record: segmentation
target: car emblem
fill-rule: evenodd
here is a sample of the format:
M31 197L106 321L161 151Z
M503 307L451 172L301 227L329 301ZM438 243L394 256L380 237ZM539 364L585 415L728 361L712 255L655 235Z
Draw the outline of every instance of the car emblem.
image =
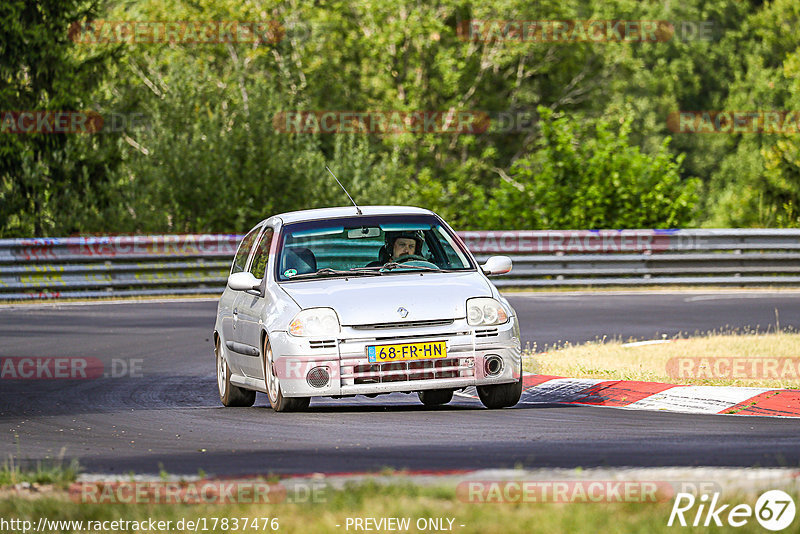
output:
M398 315L399 313L402 318L406 318L408 316L409 312L408 310L403 307L401 307L397 309Z

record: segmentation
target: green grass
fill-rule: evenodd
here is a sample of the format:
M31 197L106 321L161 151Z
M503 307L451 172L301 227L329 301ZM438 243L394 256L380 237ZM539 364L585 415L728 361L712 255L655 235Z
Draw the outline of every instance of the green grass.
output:
M80 470L78 462L74 460L66 464L61 460L50 462L37 462L34 467L23 468L9 456L0 467L0 487L11 486L22 483L52 484L61 487L65 487L70 483L75 481Z
M0 499L0 517L30 520L35 524L39 517L63 520L105 521L118 519L141 521L149 518L176 522L181 519L244 518L278 518L279 532L300 533L344 533L347 518L411 517L412 526L419 518L453 518L453 532L482 534L583 532L624 533L697 532L708 530L666 526L672 507L672 500L657 503L569 504L535 503L499 504L480 504L461 501L454 487L424 487L402 482L386 485L369 481L364 483L350 483L340 490L326 488L317 502L248 505L244 504L229 505L209 504L198 505L132 504L87 504L75 502L64 492L34 499L13 496ZM735 530L743 533L764 531L752 518L746 526ZM755 498L728 498L723 501L732 504L746 503L754 504ZM223 528L212 529L208 522L208 532L224 532ZM66 528L61 532L77 532L76 528ZM240 528L231 532L248 532ZM410 532L418 531L413 525Z

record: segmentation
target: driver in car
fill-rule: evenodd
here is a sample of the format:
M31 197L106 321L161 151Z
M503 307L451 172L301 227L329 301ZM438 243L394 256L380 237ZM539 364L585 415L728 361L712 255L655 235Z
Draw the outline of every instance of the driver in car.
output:
M389 262L395 261L404 256L420 256L424 239L421 231L401 231L399 232L386 232L385 237L385 245L381 247L378 260L369 264L368 267L381 266Z
M402 256L411 255L420 255L422 242L422 238L418 234L418 232L401 232L391 241L391 245L387 248L391 251L390 260L395 261ZM390 243L388 239L386 244Z

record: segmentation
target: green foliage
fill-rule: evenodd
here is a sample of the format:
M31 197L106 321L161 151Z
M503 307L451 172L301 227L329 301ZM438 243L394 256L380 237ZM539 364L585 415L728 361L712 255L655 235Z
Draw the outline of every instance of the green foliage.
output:
M749 16L730 38L737 41L736 69L733 83L721 109L748 111L792 110L794 117L794 133L741 134L718 142L721 146L719 166L711 175L709 195L707 199L709 218L703 223L707 226L800 226L800 215L796 209L800 204L800 160L798 156L798 128L800 104L800 42L791 22L800 19L800 5L790 0L776 0Z
M68 234L87 224L98 223L117 209L114 189L108 183L108 170L118 164L119 157L114 138L107 136L44 134L17 134L1 133L0 138L0 235L37 235ZM85 17L94 17L98 12L98 5L84 0L9 0L0 4L0 111L81 111L90 110L90 95L102 80L106 62L114 56L115 50L104 50L90 56L78 57L67 33L71 24Z
M97 4L87 0L10 0L0 4L0 110L86 110L144 118L115 132L92 135L0 134L0 237L120 232L242 232L259 219L283 211L348 203L323 166L329 164L360 204L413 204L435 209L457 228L563 228L800 225L800 170L797 135L674 133L667 127L667 114L682 110L800 110L800 38L788 22L800 18L800 6L793 0L764 3L729 0L690 0L665 3L630 0L445 0L427 4L411 0L386 1L126 0ZM274 125L281 112L317 110L362 111L477 110L493 119L484 133L286 134ZM68 37L71 24L95 19L149 21L279 21L285 31L277 41L255 43L75 43ZM495 39L471 41L458 31L471 20L669 20L677 32L668 41L651 43L549 43ZM505 129L497 120L502 114L532 118ZM702 21L710 22L710 34L697 34Z
M655 154L643 154L638 147L629 145L631 118L626 119L619 126L606 119L580 121L564 116L556 118L547 108L540 108L542 133L533 152L515 163L509 176L505 177L481 214L481 226L494 228L523 229L669 228L682 226L690 219L697 197L699 180L680 178L681 157L673 158L668 149L669 137L664 140Z

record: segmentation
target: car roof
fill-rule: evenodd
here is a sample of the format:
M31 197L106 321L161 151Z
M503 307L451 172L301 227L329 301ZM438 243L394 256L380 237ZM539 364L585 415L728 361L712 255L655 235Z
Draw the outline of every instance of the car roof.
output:
M280 214L274 216L274 218L280 218L285 224L304 221L348 217L358 217L355 206L337 207L316 209L288 212ZM433 214L431 210L410 206L360 206L361 211L363 216L378 215L404 215Z

